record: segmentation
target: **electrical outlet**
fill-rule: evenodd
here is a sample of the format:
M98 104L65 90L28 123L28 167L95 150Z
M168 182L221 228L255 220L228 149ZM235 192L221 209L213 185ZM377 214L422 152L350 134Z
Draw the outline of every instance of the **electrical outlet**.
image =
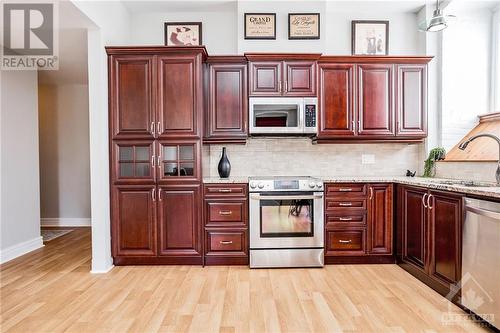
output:
M374 164L375 162L375 156L372 154L362 154L362 164Z

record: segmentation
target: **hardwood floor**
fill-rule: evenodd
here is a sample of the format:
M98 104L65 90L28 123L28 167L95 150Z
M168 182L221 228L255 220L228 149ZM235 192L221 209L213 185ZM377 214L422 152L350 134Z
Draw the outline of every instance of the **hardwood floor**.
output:
M155 266L116 267L108 274L90 275L90 229L79 229L50 242L42 249L0 266L1 332L157 332L181 332L185 331L198 332L290 332L342 332L480 332L485 331L470 321L457 326L444 326L441 321L442 314L448 311L449 302L395 265L334 265L319 269L267 269L251 270L246 267ZM452 304L449 310L456 314L464 313Z

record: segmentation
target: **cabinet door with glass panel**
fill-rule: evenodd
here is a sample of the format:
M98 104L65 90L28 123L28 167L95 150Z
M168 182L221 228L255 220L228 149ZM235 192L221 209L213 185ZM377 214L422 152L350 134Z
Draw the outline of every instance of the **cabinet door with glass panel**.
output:
M113 156L114 160L112 164L114 167L112 178L115 183L151 183L155 182L155 173L154 171L156 162L154 141L113 141Z
M176 141L169 140L158 142L158 166L157 170L158 174L157 179L161 181L199 181L201 176L200 168L201 168L199 156L200 156L200 146L199 141L185 140Z

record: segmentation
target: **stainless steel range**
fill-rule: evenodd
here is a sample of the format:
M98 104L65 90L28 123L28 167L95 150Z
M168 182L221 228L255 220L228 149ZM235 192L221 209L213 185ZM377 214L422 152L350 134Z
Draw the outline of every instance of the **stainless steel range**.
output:
M320 267L324 265L324 223L323 182L319 179L308 177L269 177L265 178L250 178L249 208L250 212L250 268L267 267Z

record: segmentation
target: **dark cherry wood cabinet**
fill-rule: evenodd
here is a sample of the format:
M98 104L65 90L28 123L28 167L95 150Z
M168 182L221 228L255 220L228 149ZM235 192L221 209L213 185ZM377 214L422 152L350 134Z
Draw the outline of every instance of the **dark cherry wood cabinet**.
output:
M169 256L172 264L202 264L202 259L201 224L199 223L201 219L201 211L200 207L201 199L201 185L184 185L178 185L160 186L158 190L158 221L159 245L159 256Z
M402 230L398 233L398 261L401 266L444 296L450 291L450 287L459 281L461 274L461 265L462 205L463 195L459 194L426 189L410 186L398 186L398 202L397 206L398 216L397 227Z
M152 139L155 134L156 119L155 114L155 63L153 55L130 55L125 54L114 56L109 62L110 127L111 126L110 136L116 139L123 137L141 139L139 138Z
M330 138L355 136L356 132L354 109L354 65L350 64L320 64L318 68L319 74L319 91L318 95L319 111L319 120L318 137L326 137Z
M203 110L203 72L207 55L204 47L107 47L109 71L110 160L112 252L115 265L138 264L203 264L201 174L201 146Z
M357 76L357 105L358 135L362 136L366 135L370 136L383 137L388 136L390 137L395 135L395 117L393 103L393 64L361 64L357 66L356 74Z
M415 64L413 65L397 65L397 94L396 98L397 118L396 135L402 137L408 137L425 138L427 131L427 65Z
M394 263L393 248L393 185L388 183L376 184L352 183L331 183L326 185L325 200L325 263Z
M446 286L457 283L460 279L461 275L461 261L462 213L462 196L432 190L428 192L430 197L429 202L429 250L430 256L428 273L433 278Z
M188 54L164 55L158 57L158 123L157 131L160 137L165 138L172 137L177 139L181 137L201 137L201 128L203 104L203 83L201 55L197 53L190 53Z
M116 257L137 256L144 256L148 257L157 255L156 226L156 201L155 196L156 187L153 185L121 185L113 187L112 206L112 227L113 252Z
M402 250L401 254L402 260L410 263L422 271L426 271L426 263L428 255L428 250L426 244L426 236L428 229L426 221L428 213L425 201L428 195L427 189L415 187L401 187L401 192L399 195L398 209L400 213L401 224Z
M249 62L249 96L254 97L285 96L309 96L313 97L317 95L316 88L316 74L317 60L322 55L318 54L251 54L247 53L245 56Z
M204 259L206 265L247 265L249 261L248 218L248 184L204 184L204 195L205 255Z
M249 81L250 90L249 92L250 96L280 96L282 93L282 63L278 61L269 61L265 62L250 62L249 65L250 76Z
M205 123L206 133L204 139L204 143L245 143L248 135L248 112L247 61L245 57L231 56L208 57L208 106L206 114Z
M391 142L395 141L406 142L421 142L427 135L427 63L433 58L429 57L411 57L323 56L318 61L318 92L319 120L318 134L316 139L317 143L342 142L362 142L367 140L371 142Z
M393 232L393 184L369 184L369 191L368 215L367 240L367 252L370 254L392 254Z
M290 96L316 96L316 61L287 61L283 63L284 72L283 79L284 84L283 89L283 95Z

